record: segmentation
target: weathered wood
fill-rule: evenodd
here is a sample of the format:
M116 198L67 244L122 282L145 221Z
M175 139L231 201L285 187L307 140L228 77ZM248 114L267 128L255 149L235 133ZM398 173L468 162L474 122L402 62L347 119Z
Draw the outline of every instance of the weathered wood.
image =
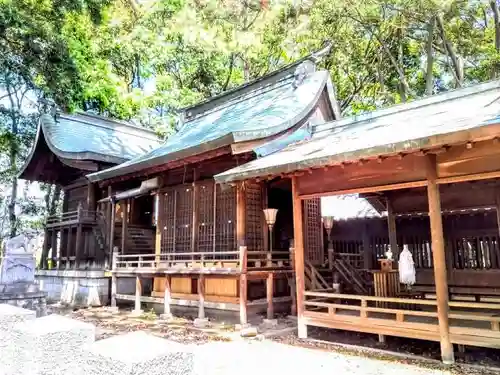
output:
M448 289L444 242L439 189L437 182L437 167L435 155L426 155L426 163L428 185L427 188L428 195L430 224L432 244L432 250L434 266L434 274L436 289L438 318L439 324L441 351L442 359L444 363L453 363L454 359L453 346L450 341L449 324Z
M499 189L496 193L495 197L496 209L497 224L498 228L499 236L500 234L500 191Z
M66 260L66 267L69 268L70 266L70 258L72 255L72 231L73 227L72 226L68 226L66 242L66 250L65 254Z
M51 229L51 252L52 264L52 268L54 268L54 270L57 266L55 259L57 259L59 256L58 252L57 235L57 230L53 229L52 231Z
M261 214L262 227L263 235L263 249L267 250L268 248L269 250L269 231L267 223L266 223L264 214ZM261 185L262 208L263 209L268 208L268 189L267 184L265 181L260 183Z
M122 214L121 223L122 227L121 240L121 254L126 254L126 249L128 233L128 209L129 203L128 199L122 202Z
M247 276L244 272L240 275L239 286L239 294L240 316L240 324L245 326L248 322L247 311L247 291L248 285Z
M307 326L303 323L304 303L304 293L305 289L304 270L304 244L303 221L302 202L299 196L298 189L298 177L294 176L292 178L293 219L294 231L294 259L296 280L297 298L296 302L297 304L298 330L298 334L300 338L307 338Z
M397 239L396 222L395 214L391 203L388 198L386 202L387 214L387 220L389 240L390 248L394 258L392 258L396 260L396 263L399 258L399 251Z
M237 185L236 196L236 237L238 246L246 246L246 191L245 186L242 182Z
M269 274L266 281L266 286L267 308L267 319L273 319L274 317L274 307L273 303L274 289L274 277L273 273L269 273Z
M198 318L200 319L204 319L205 317L205 307L204 309L205 301L205 279L203 275L199 275L198 279L197 280L197 289L199 302L198 311Z
M115 225L116 207L114 202L112 201L110 204L111 209L110 207L111 213L110 215L109 228L110 233L109 238L109 264L111 264L112 260L112 256L114 245Z
M116 272L112 272L111 287L111 307L116 307L117 305L116 294L117 296L117 277ZM116 265L117 257L118 253L116 247L113 252L112 259L112 267L111 267L113 271L116 271Z

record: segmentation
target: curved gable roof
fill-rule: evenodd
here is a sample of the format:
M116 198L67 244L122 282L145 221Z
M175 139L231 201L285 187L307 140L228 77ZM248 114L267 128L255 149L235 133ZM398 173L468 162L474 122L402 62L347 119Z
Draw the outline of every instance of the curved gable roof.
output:
M55 119L51 114L41 114L35 143L18 177L26 179L34 179L28 171L31 163L35 163L38 150L42 150L41 143L44 143L53 154L62 160L89 161L111 164L118 164L148 152L161 143L153 131L135 126L131 124L85 113L79 113L74 115L62 114Z
M254 89L245 91L242 95L231 98L203 112L192 115L179 131L168 139L163 145L144 155L122 164L87 176L92 181L98 181L123 175L215 149L235 143L265 138L279 134L294 126L304 119L315 107L326 87L330 96L334 97L328 71L311 72L297 86L294 71L290 69L287 73L270 83L260 80L261 85ZM186 115L190 115L189 108Z

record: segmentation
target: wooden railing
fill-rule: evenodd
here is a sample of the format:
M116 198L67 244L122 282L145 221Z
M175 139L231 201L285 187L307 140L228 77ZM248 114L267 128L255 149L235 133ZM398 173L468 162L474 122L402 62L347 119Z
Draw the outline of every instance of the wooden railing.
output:
M328 283L313 265L309 261L305 261L305 268L304 268L306 288L313 290L328 290L332 288Z
M200 268L245 270L250 269L291 268L291 263L289 257L289 252L281 251L271 252L239 250L239 251L207 252L161 253L163 254L115 254L115 269L119 271L138 269L172 269L183 268L200 269Z
M384 326L383 334L390 334L390 326L400 333L396 334L404 336L404 329L420 329L437 332L436 328L438 321L437 304L435 300L350 295L321 292L305 291L304 296L305 316L314 319L326 320L353 324L351 329L366 332L373 332L375 326ZM449 302L450 334L454 334L456 343L464 342L463 335L474 335L489 338L494 336L500 339L500 304L494 303L456 302ZM479 333L473 333L479 329ZM469 337L467 342L471 342Z
M90 223L95 222L96 218L96 211L92 211L80 209L73 211L67 211L60 214L48 216L46 223L47 227L50 227L63 225L83 223Z

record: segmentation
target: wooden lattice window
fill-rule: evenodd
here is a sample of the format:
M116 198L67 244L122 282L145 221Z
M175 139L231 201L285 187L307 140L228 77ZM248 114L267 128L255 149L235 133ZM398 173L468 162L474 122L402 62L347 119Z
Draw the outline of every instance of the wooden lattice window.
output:
M249 251L260 251L264 250L264 240L263 235L264 231L263 224L262 197L262 191L261 186L257 183L248 183L245 185L246 193L246 243Z
M159 215L162 215L164 219L164 225L162 229L161 248L161 253L173 253L175 248L175 232L176 225L175 221L176 219L175 215L176 209L176 191L172 189L165 193L164 203L163 207L159 207Z
M235 234L236 210L236 187L231 187L223 189L217 185L216 190L216 251L236 251L236 238Z
M175 240L176 238L175 247L175 253L184 253L191 252L192 225L193 215L193 188L190 186L182 186L177 188L176 203L176 211Z
M321 218L321 203L320 198L314 198L303 201L304 223L304 236L305 258L307 260L313 264L322 264L324 261L324 255Z
M214 216L215 212L214 199L214 183L204 183L199 186L198 192L199 196L198 201L199 208L198 215L199 215L198 222L198 243L196 252L209 252L214 250Z

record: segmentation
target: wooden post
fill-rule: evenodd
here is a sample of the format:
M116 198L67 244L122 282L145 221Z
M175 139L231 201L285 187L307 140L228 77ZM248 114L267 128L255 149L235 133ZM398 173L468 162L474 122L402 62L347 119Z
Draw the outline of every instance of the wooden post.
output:
M429 216L432 244L432 250L434 266L434 273L436 289L436 294L442 361L446 364L450 364L454 363L454 357L453 346L450 340L449 329L449 319L448 314L449 310L448 301L448 288L445 255L440 199L439 188L437 184L437 170L436 155L432 154L427 155L427 168Z
M291 315L293 316L297 315L296 290L296 282L293 273L289 283L292 302L291 307ZM290 253L290 257L292 270L295 270L295 252L294 247L293 240L291 240L290 249L289 248Z
M122 202L122 218L121 222L122 226L121 241L121 254L125 254L126 253L126 249L128 230L128 206L129 204L128 199Z
M496 211L497 223L499 235L500 235L500 191L497 191L495 195L496 207ZM499 261L500 264L500 258L498 261Z
M237 242L238 246L246 246L246 191L243 182L237 185L237 191L236 198L237 202L236 213L236 234Z
M165 292L164 293L164 305L163 318L166 319L171 318L172 314L170 305L171 301L171 277L170 275L166 275L164 279L165 285L164 283L164 288Z
M111 291L111 307L116 308L117 306L116 296L117 292L117 273L116 275L117 267L117 262L118 250L115 246L112 257L112 270Z
M158 190L157 197L158 201L157 210L158 208L157 217L156 229L155 246L155 254L157 255L156 260L156 266L159 267L161 260L161 253L162 237L165 225L165 194L159 191Z
M258 249L261 250L266 250L266 252L269 248L269 228L266 222L265 217L262 210L261 214L261 219L263 234L263 249ZM268 208L268 191L267 184L264 180L261 184L262 205L262 209Z
M137 275L136 278L136 284L135 299L135 303L134 314L138 315L142 314L141 306L142 286L142 282L139 275Z
M83 207L81 203L82 202L80 202L77 209L77 229L75 245L75 269L78 269L80 265L80 260L84 247L82 246L83 242L82 232L83 230L81 222L83 214Z
M191 245L191 251L192 253L196 252L196 248L198 243L199 216L199 190L200 186L197 182L198 178L198 170L194 168L193 175L193 181L192 186L193 190L192 199L192 205L193 209L192 216L192 222ZM193 262L194 260L194 254L193 256Z
M372 250L370 246L370 242L368 230L368 226L366 223L363 227L363 234L362 238L363 246L363 263L365 270L369 270L373 268L373 257Z
M240 256L240 269L239 292L240 316L240 323L242 326L247 324L248 321L247 316L247 290L248 286L247 279L247 246L239 246Z
M55 269L57 268L57 259L59 258L57 242L57 230L53 229L51 231L51 250L52 264L52 268Z
M388 232L389 236L389 240L390 248L392 252L394 260L397 262L399 258L399 250L398 246L397 239L396 223L395 216L391 202L390 203L389 199L386 200L387 214Z
M111 258L114 246L114 242L115 224L116 209L114 200L113 202L112 200L110 203L111 214L109 224L110 226L109 231L110 229L109 244L109 257ZM110 263L112 262L112 258L111 260L110 258Z
M205 288L204 281L205 279L203 274L200 274L197 281L197 285L199 301L198 318L201 319L205 319L205 311L204 307L205 297Z
M274 318L274 308L273 304L274 286L274 275L271 271L268 275L266 282L266 286L267 306L267 319L271 320L272 319Z
M44 234L44 240L43 244L42 257L40 261L40 265L41 269L48 269L48 255L50 244L48 242L52 240L50 235L49 234L49 230L45 227Z
M303 225L303 221L302 202L299 196L297 176L292 176L293 219L294 231L294 250L295 248L294 256L297 296L297 300L298 334L299 338L307 338L307 326L303 323L305 280L304 279L304 248Z
M96 201L95 186L90 180L87 184L87 210L92 211L96 211L96 206L97 202Z
M72 238L72 227L70 226L68 226L68 233L66 247L66 268L70 268L71 266L70 258L71 256L72 250L71 252Z

